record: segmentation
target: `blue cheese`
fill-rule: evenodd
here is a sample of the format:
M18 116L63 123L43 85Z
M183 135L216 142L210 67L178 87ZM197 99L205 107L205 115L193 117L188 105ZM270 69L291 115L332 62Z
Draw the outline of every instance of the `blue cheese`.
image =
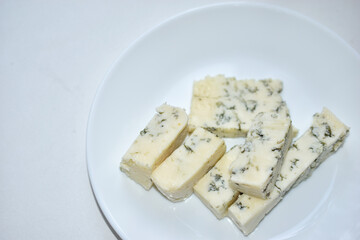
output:
M264 92L264 94L254 94L250 96L242 98L240 103L240 107L238 108L237 113L240 123L241 128L245 135L249 130L253 121L257 114L261 112L275 112L285 116L289 115L289 111L285 102L283 101L281 96L277 94L271 96L267 96Z
M216 134L221 137L238 137L246 135L250 127L252 121L258 113L271 111L288 112L287 108L282 99L280 94L283 87L282 82L278 80L267 79L258 81L252 80L242 80L238 81L234 78L227 78L223 75L219 75L214 77L207 76L204 80L194 82L193 89L193 94L189 119L189 127L190 132L197 127L203 127Z
M314 114L312 126L297 140L291 146L285 158L274 188L267 199L262 199L250 196L246 194L240 194L235 203L228 208L228 215L239 229L246 235L250 234L264 217L284 196L290 189L298 184L309 176L313 170L342 145L350 129L345 125L332 113L328 109L324 108L321 114Z
M198 97L194 96L192 100L190 117L189 120L189 131L192 132L196 127L200 126L215 134L219 136L226 137L236 137L242 135L243 131L241 131L240 122L236 111L240 106L239 100L237 101L236 97L232 98L210 98Z
M222 157L225 152L226 148L224 141L220 138L209 132L201 128L197 128L185 141L182 145L171 154L152 174L152 180L161 193L170 200L175 202L183 200L191 195L193 191L193 187L198 180Z
M218 75L214 77L206 76L205 79L199 81L195 81L193 85L193 96L200 97L213 98L228 97L232 97L237 95L237 82L235 78L228 78L223 75Z
M255 118L247 136L245 144L241 148L241 152L235 161L231 164L230 168L231 176L230 180L233 188L243 193L253 196L265 199L272 189L286 153L292 140L292 130L290 118L274 112L268 112L264 113L259 113Z
M268 97L277 95L281 93L283 89L283 86L282 81L279 80L267 79L257 81L255 80L245 80L237 81L237 85L236 87L240 93L241 96L246 99L249 98L255 98L267 96Z
M228 208L236 199L239 193L235 190L229 186L229 182L230 176L229 167L232 162L236 159L239 154L241 150L239 146L235 146L225 154L210 171L199 180L194 187L194 192L201 201L213 212L215 216L219 219L223 218L227 213Z
M144 129L140 133L123 157L119 168L128 176L147 190L151 188L152 185L151 176L152 171L179 146L184 140L188 133L187 128L188 117L183 109L164 104L156 109L158 113L154 116Z

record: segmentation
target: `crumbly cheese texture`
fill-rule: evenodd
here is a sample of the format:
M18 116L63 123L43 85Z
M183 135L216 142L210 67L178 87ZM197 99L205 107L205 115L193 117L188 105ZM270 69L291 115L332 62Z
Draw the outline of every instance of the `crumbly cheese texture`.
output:
M264 217L284 196L289 190L311 175L312 171L330 155L336 151L343 143L350 129L344 124L331 112L325 107L322 112L314 115L311 127L297 140L291 146L285 158L274 188L267 199L262 199L250 196L246 194L241 194L235 202L228 210L228 215L239 229L246 235L250 234Z
M256 116L248 133L245 144L241 148L241 152L235 161L231 164L230 168L231 176L230 181L234 189L249 195L265 199L273 188L276 179L284 158L292 140L292 130L290 118L282 114L279 114L275 112L262 112Z
M222 137L234 137L245 136L249 129L252 121L257 114L261 112L278 111L283 111L286 106L283 101L280 94L283 86L280 80L265 79L257 81L253 80L242 80L238 81L234 78L227 78L223 75L219 75L214 77L207 76L204 80L194 82L193 89L193 94L189 119L189 132L193 131L197 127L203 127L216 134ZM284 112L289 112L286 108Z
M198 180L222 157L226 150L225 144L223 140L215 135L201 128L197 128L185 141L182 145L171 154L152 174L152 180L161 193L170 200L175 202L183 200L191 195L193 191L193 187Z
M239 154L241 150L239 146L235 146L225 154L210 171L199 180L194 187L194 192L197 196L213 213L218 219L222 219L227 213L228 208L236 199L239 193L235 190L229 186L230 173L229 170L230 164L236 159Z
M164 104L156 109L157 113L140 133L123 157L119 168L128 176L147 190L151 188L152 184L151 178L151 174L155 168L177 148L184 140L188 133L187 128L188 117L184 109L179 108Z

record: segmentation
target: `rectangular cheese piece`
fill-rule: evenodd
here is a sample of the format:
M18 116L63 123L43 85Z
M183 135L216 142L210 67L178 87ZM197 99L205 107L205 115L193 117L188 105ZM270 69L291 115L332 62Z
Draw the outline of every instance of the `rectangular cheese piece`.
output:
M248 95L242 98L240 106L236 112L240 121L240 126L245 135L249 130L253 121L257 114L261 112L272 112L274 111L282 114L289 115L289 111L286 104L282 99L282 97L278 94L271 95L269 96L265 94L254 94Z
M152 180L160 192L170 200L175 202L183 200L191 195L193 191L193 187L198 180L222 157L226 149L225 143L222 139L207 131L201 128L197 128L185 141L182 145L171 154L152 174Z
M240 192L253 196L265 199L273 188L276 179L284 158L292 140L292 130L290 118L273 112L268 112L264 113L260 113L256 116L252 125L247 135L246 141L242 148L241 152L235 161L231 164L230 168L231 176L230 180L232 187Z
M345 125L332 113L328 109L324 108L321 114L314 114L312 126L297 140L291 146L285 158L274 188L267 199L256 198L245 194L240 195L234 204L228 210L228 215L239 229L246 235L252 232L264 217L284 196L293 186L295 186L311 174L313 170L331 154L336 151L341 146L349 132L349 128Z
M235 96L239 97L260 96L270 96L282 93L283 87L282 81L278 80L268 79L259 80L257 81L252 79L248 80L237 80L233 77L226 77L220 74L214 77L206 76L204 80L195 81L193 87L193 96L214 98L225 97L231 97Z
M191 108L191 112L189 120L189 131L192 132L196 127L200 126L213 133L219 136L233 137L240 136L243 132L241 131L240 122L237 113L235 109L239 108L239 102L236 97L232 98L210 98L198 97L194 96L192 100Z
M193 85L193 96L199 97L214 98L226 97L230 97L238 95L237 88L237 82L235 78L231 77L232 78L227 78L223 75L218 75L214 77L206 76L205 79L199 81L195 81Z
M123 157L119 168L128 176L147 190L151 188L152 185L151 176L152 171L179 146L181 145L188 133L187 128L188 117L183 109L164 104L156 109L158 113L154 116L144 129L140 133Z
M239 146L235 146L225 154L210 171L199 180L194 187L194 192L201 201L212 211L215 216L219 219L223 218L227 213L228 208L236 199L239 193L235 190L230 187L229 184L230 175L229 168L231 163L236 159L239 154L241 150Z
M236 87L242 97L246 99L251 98L262 98L265 96L270 97L268 96L273 96L281 93L283 89L283 86L282 81L278 80L268 79L259 80L257 81L252 79L250 80L243 80L237 81L236 85L238 85Z
M193 131L197 127L201 127L205 128L221 137L236 137L245 136L249 129L252 121L257 114L261 112L278 111L286 110L288 112L287 108L282 99L280 94L283 87L282 82L278 80L267 79L258 81L252 80L242 80L238 81L234 78L227 78L223 75L219 75L214 77L207 76L204 80L194 82L193 89L193 94L189 119L189 132Z

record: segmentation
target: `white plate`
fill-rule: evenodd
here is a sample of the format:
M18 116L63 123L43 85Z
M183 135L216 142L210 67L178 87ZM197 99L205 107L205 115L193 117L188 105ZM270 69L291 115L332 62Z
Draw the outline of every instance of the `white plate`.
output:
M193 80L200 79L206 75L221 73L239 78L262 78L269 77L282 79L284 83L283 97L289 105L294 123L302 132L310 125L313 114L326 106L351 127L350 135L342 148L319 167L310 178L291 191L279 205L265 218L248 238L253 239L285 238L292 237L296 239L346 239L359 238L360 222L360 181L359 148L360 56L335 34L306 17L285 9L261 4L235 3L215 5L188 11L164 22L141 37L126 50L114 65L99 89L90 114L87 133L87 158L89 175L94 193L102 211L113 228L124 239L240 239L244 235L226 218L220 221L194 196L181 203L174 204L167 200L154 188L147 192L119 171L119 164L122 156L140 131L154 114L156 107L164 102L189 109Z

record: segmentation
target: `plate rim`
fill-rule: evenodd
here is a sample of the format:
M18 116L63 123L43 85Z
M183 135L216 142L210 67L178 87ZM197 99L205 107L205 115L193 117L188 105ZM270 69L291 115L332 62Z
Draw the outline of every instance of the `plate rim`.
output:
M307 22L332 37L346 48L358 59L360 60L360 54L347 42L335 32L328 27L320 23L308 16L291 9L275 4L256 2L242 1L244 2L227 2L203 5L183 11L172 16L151 27L140 35L125 48L111 65L98 85L90 107L87 121L85 141L85 150L88 178L92 192L100 212L111 231L116 234L122 239L128 239L122 227L118 225L118 224L113 216L106 203L99 194L94 180L92 164L90 160L89 147L91 127L93 126L93 120L94 114L99 98L102 93L105 84L120 61L133 49L150 34L160 28L165 26L175 20L188 15L193 14L210 9L229 6L240 7L248 6L252 7L263 8L278 12L295 17Z

